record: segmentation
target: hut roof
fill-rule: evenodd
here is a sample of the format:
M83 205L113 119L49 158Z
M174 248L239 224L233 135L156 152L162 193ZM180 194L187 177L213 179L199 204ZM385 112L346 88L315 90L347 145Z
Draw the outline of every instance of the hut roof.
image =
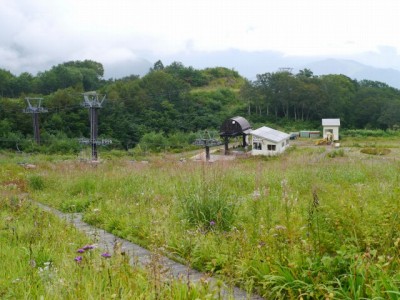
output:
M340 119L322 119L322 126L340 126Z
M251 134L261 138L266 139L273 142L277 143L289 138L291 136L288 134L283 132L264 126L262 127L252 131Z
M238 116L231 118L224 121L220 128L220 136L237 136L249 133L249 129L251 129L251 125L250 124L245 118Z

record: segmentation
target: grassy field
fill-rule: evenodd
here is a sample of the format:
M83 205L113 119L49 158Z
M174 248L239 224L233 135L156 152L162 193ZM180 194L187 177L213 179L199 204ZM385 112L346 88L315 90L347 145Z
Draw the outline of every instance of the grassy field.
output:
M0 283L0 293L10 298L14 295L28 295L27 285L31 283L30 294L51 296L38 268L46 268L46 261L57 267L56 278L63 278L67 297L87 298L82 290L85 285L91 292L104 298L137 291L137 286L153 297L162 293L173 299L179 298L172 293L185 295L185 284L170 285L154 290L151 277L145 270L127 272L127 265L121 260L105 260L97 254L83 265L75 263L76 248L85 244L85 239L72 229L68 229L50 216L36 218L40 212L32 210L25 199L31 198L66 212L83 212L85 221L122 237L190 264L196 269L220 276L226 281L255 292L269 299L398 299L400 295L400 233L399 140L392 138L344 138L340 149L324 146L314 146L311 140L297 140L288 152L279 157L246 157L230 161L204 163L187 160L183 162L167 154L134 161L132 157L122 157L103 155L101 163L94 165L78 161L72 157L19 156L5 153L1 155L2 227L1 238L13 241L10 246L1 246L2 260L10 260L10 253L20 255L15 264L9 263L7 274L16 274ZM383 155L364 154L360 151L365 148L383 148L391 150ZM186 298L206 298L207 291L200 287ZM23 161L35 164L36 169L26 169L16 164ZM109 282L110 272L114 272L118 282ZM75 279L67 278L70 273L79 273ZM31 258L39 253L43 258ZM33 259L37 267L29 266Z

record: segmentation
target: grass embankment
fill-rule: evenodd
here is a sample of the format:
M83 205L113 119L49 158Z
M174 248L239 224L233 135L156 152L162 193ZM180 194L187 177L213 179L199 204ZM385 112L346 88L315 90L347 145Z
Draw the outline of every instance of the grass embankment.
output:
M260 157L206 164L193 162L181 163L174 160L150 159L149 163L134 162L121 158L108 160L94 166L73 161L40 162L37 169L23 177L33 198L67 212L82 211L86 221L152 249L159 249L178 255L200 270L219 274L229 281L255 291L269 299L296 299L302 298L349 299L375 298L396 299L400 294L399 223L400 201L399 175L400 165L394 156L384 158L361 155L355 148L333 156L329 155L325 147L296 147L280 157L266 159Z

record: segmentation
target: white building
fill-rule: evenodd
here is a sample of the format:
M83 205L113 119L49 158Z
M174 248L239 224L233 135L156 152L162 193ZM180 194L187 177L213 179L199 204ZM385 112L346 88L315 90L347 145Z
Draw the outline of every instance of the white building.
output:
M286 133L264 126L255 130L251 131L252 141L252 155L275 155L284 152L289 145L289 141L290 135Z
M339 140L339 135L340 119L322 119L323 133L323 137L325 140L328 136L328 135L332 134L333 136L332 140Z

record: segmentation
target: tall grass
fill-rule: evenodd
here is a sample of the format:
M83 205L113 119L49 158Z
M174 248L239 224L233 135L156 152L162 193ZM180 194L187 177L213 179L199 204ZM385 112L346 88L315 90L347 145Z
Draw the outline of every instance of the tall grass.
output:
M208 180L202 182L196 187L192 187L182 193L179 193L177 201L177 213L181 219L186 220L191 225L195 227L200 227L206 230L214 230L216 229L229 231L231 229L235 222L237 214L237 198L226 190L216 182L209 182ZM182 189L185 190L184 186Z
M400 263L398 253L400 225L398 214L399 208L399 163L395 156L366 158L357 152L345 151L346 155L327 157L325 148L311 147L298 147L289 153L272 159L248 158L234 161L205 164L189 161L185 163L159 157L151 158L150 163L133 162L123 158L111 158L94 167L72 161L40 162L37 169L17 175L22 182L32 175L41 177L45 185L39 189L28 186L31 197L62 209L79 205L87 221L136 242L178 255L196 268L221 275L228 281L250 288L271 299L327 298L354 299L381 297L388 298L397 296L398 270Z
M0 271L0 299L204 299L216 297L206 284L189 284L183 279L163 278L163 270L149 267L157 264L155 260L151 262L148 269L138 266L132 266L129 261L129 257L116 252L111 256L107 255L93 245L91 240L79 233L76 229L46 212L41 211L23 196L18 186L11 185L1 177L0 191L3 196L0 200L0 256L2 260Z

